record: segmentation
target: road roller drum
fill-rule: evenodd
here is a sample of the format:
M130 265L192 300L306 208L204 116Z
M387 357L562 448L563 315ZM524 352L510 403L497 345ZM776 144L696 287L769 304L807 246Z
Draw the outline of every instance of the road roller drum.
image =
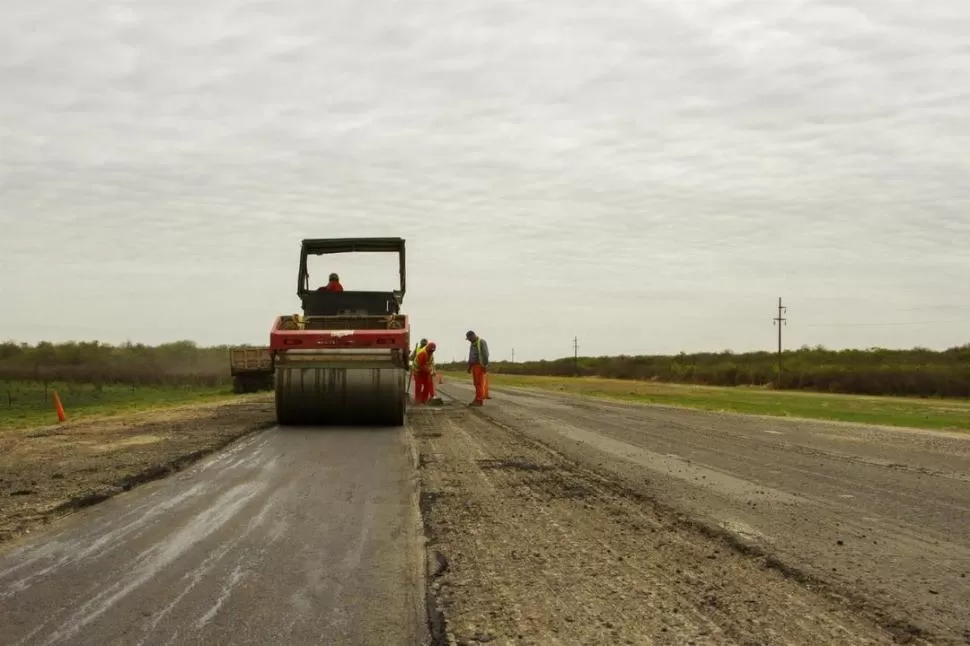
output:
M319 363L315 365L299 362L294 365L276 365L276 404L279 423L289 425L324 425L328 424L403 425L407 403L406 373L393 364L381 365L355 365Z

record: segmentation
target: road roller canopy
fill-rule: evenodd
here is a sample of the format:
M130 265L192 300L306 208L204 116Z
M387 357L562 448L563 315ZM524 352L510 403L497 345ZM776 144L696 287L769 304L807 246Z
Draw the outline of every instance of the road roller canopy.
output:
M297 294L302 300L305 315L331 315L348 310L368 314L398 313L406 289L405 252L405 239L396 237L370 237L366 238L340 238L302 239ZM399 289L392 289L385 292L350 290L339 292L321 292L311 289L309 283L308 257L340 253L397 253L399 258Z

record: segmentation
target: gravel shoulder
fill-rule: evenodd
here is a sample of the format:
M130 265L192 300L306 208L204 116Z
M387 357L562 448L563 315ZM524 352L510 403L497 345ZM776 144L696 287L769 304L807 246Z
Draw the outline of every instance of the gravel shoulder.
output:
M667 508L533 439L529 435L490 416L490 410L503 408L499 393L489 404L489 412L463 407L464 392L459 401L410 413L410 426L419 451L423 517L429 539L432 610L441 644L743 644L896 644L893 633L854 611L844 599L817 591L811 583L796 581L766 560L739 553L726 539L702 533Z
M805 582L844 602L903 641L922 639L935 644L970 644L970 438L961 434L798 420L775 419L608 402L522 389L493 389L494 400L477 412L641 494L709 534L724 536L743 551L760 555L793 580ZM470 391L462 384L448 384L448 390L464 401Z
M188 405L44 427L0 432L0 545L44 527L57 518L99 502L141 484L180 470L197 459L251 432L272 426L275 422L272 401L264 394L228 402Z

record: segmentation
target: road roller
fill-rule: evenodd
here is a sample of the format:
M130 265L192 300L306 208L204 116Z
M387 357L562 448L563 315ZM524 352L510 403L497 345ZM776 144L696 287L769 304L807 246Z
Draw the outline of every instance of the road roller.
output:
M279 425L352 425L395 426L404 425L408 401L410 330L408 317L401 310L406 284L405 240L401 238L331 238L302 240L298 276L297 294L302 304L302 314L277 316L270 334L270 348L274 356L276 417ZM399 254L399 289L389 291L335 291L323 286L311 286L307 258L326 254L383 252Z

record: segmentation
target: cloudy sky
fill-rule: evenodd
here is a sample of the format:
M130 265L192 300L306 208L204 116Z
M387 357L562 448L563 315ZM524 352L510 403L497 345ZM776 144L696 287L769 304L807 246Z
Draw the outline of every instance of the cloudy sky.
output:
M265 343L273 316L298 310L295 283L300 238L397 234L409 240L409 290L405 301L417 334L438 340L444 358L462 355L469 326L488 339L497 357L536 358L570 354L574 335L585 354L772 348L775 340L771 319L780 295L790 307L786 343L832 346L947 346L970 342L970 8L966 0L691 0L505 0L329 1L251 2L243 0L11 0L0 4L0 337L27 341L80 339ZM315 280L336 268L348 289L396 284L393 258L368 257L315 265Z

